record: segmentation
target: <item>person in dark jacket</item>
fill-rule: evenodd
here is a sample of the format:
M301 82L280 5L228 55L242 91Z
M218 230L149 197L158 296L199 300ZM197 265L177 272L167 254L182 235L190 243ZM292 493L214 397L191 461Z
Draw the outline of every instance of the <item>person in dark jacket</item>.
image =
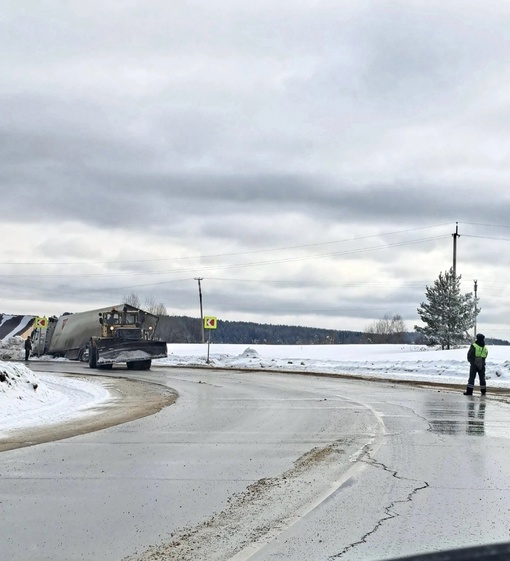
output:
M464 395L472 395L476 376L478 373L480 384L480 390L482 396L486 394L486 381L485 376L486 358L488 354L488 350L485 344L485 338L483 334L477 334L476 341L471 344L467 354L467 359L470 364L469 378Z
M28 361L30 354L31 349L32 351L32 344L30 336L25 339L24 349L25 347L25 361Z

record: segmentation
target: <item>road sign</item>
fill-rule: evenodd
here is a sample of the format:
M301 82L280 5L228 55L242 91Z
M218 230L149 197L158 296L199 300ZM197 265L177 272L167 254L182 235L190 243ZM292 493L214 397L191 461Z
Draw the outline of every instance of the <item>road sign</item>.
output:
M204 328L207 329L216 329L217 327L217 318L215 317L208 316L204 317Z
M48 321L46 317L37 317L35 318L34 327L37 328L41 328L41 329L49 327L48 326Z

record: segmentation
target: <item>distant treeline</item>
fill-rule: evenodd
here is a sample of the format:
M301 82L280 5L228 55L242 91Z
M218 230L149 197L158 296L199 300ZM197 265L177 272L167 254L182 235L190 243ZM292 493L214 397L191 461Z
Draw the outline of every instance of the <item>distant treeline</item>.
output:
M252 344L293 345L333 344L427 344L424 338L420 333L410 332L387 334L366 333L358 331L335 330L297 326L252 323L252 322L225 321L220 320L217 325L217 329L205 331L206 341L210 335L211 342L219 344ZM170 343L200 343L202 339L201 319L184 316L161 316L156 332L156 336ZM508 341L486 338L487 345L510 345Z
M275 345L312 344L353 344L360 343L364 335L360 332L331 330L296 326L261 324L249 322L225 321L218 321L217 328L212 330L205 329L205 336L206 340L210 337L212 342L227 344L271 344ZM156 335L169 342L180 343L197 343L202 341L201 319L184 316L162 316L157 327Z

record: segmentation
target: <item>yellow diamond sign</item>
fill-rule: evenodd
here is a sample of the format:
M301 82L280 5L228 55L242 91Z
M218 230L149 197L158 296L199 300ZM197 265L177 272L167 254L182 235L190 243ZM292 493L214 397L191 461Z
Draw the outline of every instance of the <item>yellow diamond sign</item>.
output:
M215 317L208 316L204 317L204 328L207 329L216 329L217 327L217 318Z
M48 327L48 321L46 317L36 317L34 324L34 327L43 329Z

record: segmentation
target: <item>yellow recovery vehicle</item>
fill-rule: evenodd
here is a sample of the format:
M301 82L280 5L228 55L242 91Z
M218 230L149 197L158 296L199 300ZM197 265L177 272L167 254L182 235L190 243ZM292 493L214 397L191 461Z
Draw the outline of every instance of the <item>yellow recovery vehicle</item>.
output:
M167 342L153 338L159 317L127 304L121 304L115 306L73 314L64 314L58 318L54 317L49 319L47 328L34 330L32 334L32 352L38 356L45 354L64 357L72 360L87 361L91 368L111 368L116 363L126 363L128 369L145 370L150 368L152 359L167 357Z

